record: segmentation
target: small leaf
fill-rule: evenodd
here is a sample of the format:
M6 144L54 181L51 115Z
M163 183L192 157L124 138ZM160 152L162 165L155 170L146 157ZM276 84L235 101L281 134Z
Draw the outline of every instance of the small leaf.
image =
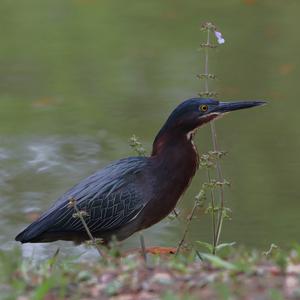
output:
M236 243L237 242L232 242L230 243L224 243L220 244L217 246L216 247L216 251L219 251L225 248L233 247Z
M235 271L239 269L238 266L235 265L224 260L217 256L210 254L205 253L201 253L202 257L212 263L213 266L221 268L228 270L233 270Z
M209 243L200 241L196 241L197 244L201 247L206 248L211 254L213 251L213 245Z

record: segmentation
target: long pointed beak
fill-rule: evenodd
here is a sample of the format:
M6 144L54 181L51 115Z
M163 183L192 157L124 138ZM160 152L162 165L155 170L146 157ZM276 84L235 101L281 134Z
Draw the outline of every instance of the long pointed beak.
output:
M267 103L264 101L239 101L237 102L219 102L219 105L215 108L213 112L219 113L224 114L222 113L230 112L236 110L251 108L257 106L265 105Z

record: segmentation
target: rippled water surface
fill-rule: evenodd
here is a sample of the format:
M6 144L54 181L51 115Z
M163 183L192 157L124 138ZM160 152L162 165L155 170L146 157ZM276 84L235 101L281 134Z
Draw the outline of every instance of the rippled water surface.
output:
M195 76L203 65L198 47L202 37L198 27L201 22L209 20L215 21L227 42L210 56L210 69L219 76L213 85L223 99L267 99L270 105L258 109L233 113L217 122L219 145L229 153L222 163L224 176L233 183L226 191L227 205L232 208L232 220L225 222L223 240L265 249L272 242L283 246L299 240L300 186L298 182L300 175L299 153L300 147L299 120L299 56L298 19L300 8L298 1L260 1L250 0L205 1L142 1L106 1L78 0L64 2L55 0L17 2L6 0L1 2L0 51L0 202L1 206L0 231L1 248L16 246L14 236L67 189L80 180L113 160L134 154L128 145L128 139L133 133L140 137L149 153L153 139L170 112L181 100L197 95L201 87ZM166 220L144 232L148 245L176 245L183 230L183 222ZM205 178L204 170L200 170L179 205L184 218L192 207L194 197ZM202 215L192 223L190 238L209 241L211 229L208 216ZM201 153L211 148L209 128L199 129L195 142ZM42 257L53 252L57 244L49 246L29 245L23 246L24 254L30 256L33 252ZM87 249L60 242L64 253L84 253ZM134 236L125 242L125 247L136 247L138 239Z

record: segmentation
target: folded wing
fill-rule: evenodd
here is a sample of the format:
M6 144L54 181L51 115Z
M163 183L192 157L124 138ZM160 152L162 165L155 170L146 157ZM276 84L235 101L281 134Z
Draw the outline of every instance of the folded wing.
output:
M37 241L46 233L64 232L77 233L85 232L83 225L79 218L74 217L75 209L69 205L70 199L75 199L78 209L86 212L85 220L91 232L102 232L111 231L129 222L135 218L147 203L147 199L144 198L140 189L139 181L144 177L144 171L147 164L147 158L141 157L132 157L117 161L83 180L72 188L59 198L53 206L48 210L36 221L30 225L16 237L16 241L26 242Z

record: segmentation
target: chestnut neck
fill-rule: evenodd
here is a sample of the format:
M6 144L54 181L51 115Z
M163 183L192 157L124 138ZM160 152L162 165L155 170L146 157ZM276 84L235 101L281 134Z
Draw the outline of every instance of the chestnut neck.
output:
M151 157L156 158L164 162L168 165L172 165L177 168L178 167L186 169L189 171L191 177L194 175L198 167L198 161L199 159L197 150L193 142L193 133L187 133L177 128L178 129L172 130L168 130L159 132L154 141L153 146Z

